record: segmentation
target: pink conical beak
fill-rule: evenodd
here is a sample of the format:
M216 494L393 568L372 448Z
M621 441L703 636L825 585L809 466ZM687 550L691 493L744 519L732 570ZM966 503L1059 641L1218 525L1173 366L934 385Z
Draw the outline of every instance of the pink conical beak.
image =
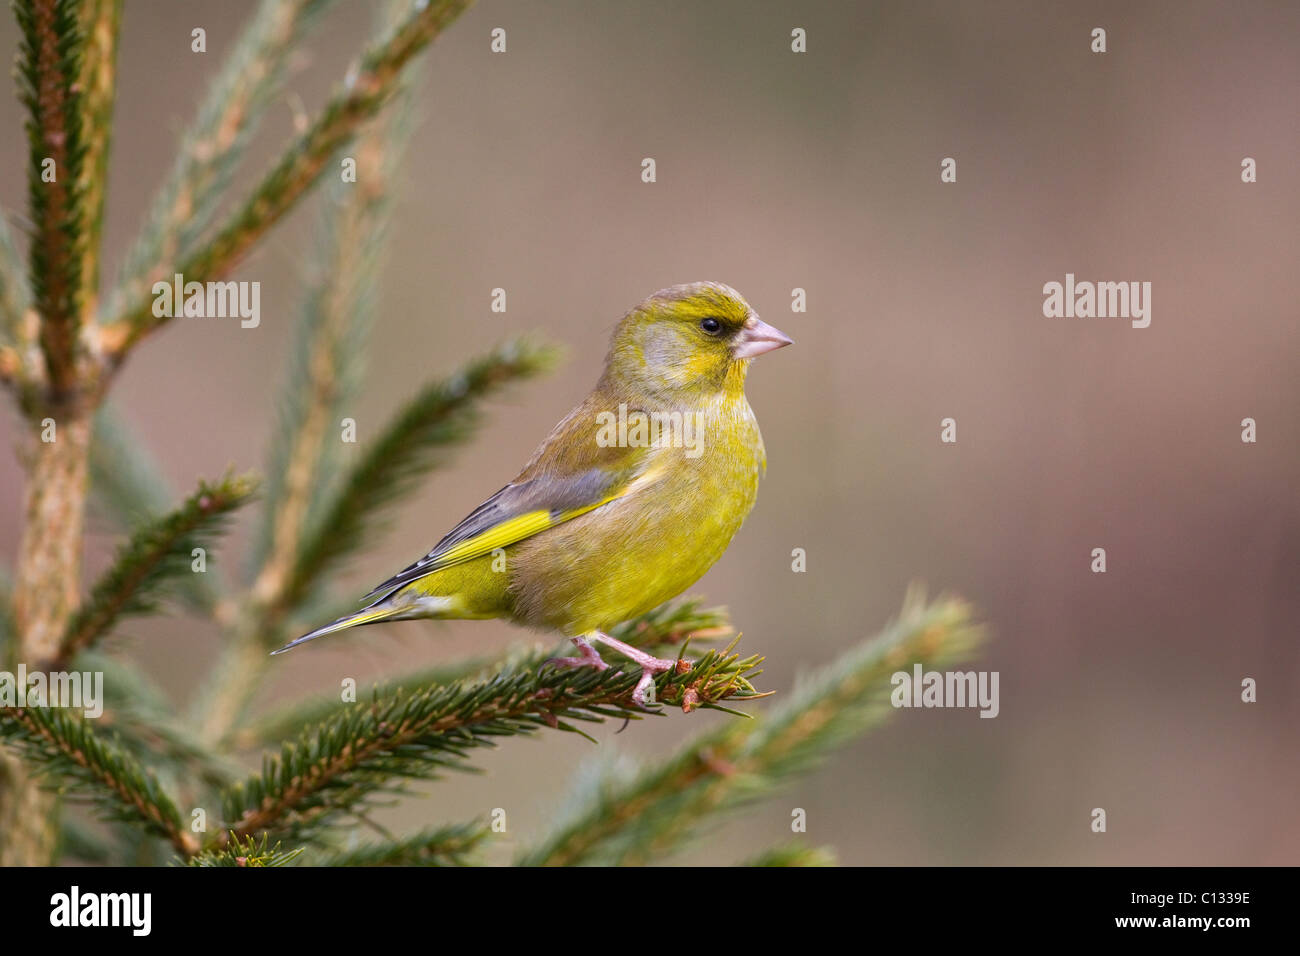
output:
M793 340L779 330L752 315L744 324L733 340L732 353L734 359L749 359L782 347L793 344Z

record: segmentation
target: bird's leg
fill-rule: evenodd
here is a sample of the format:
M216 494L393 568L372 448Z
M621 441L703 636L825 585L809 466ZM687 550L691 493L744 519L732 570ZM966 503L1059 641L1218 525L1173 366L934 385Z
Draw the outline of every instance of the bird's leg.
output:
M562 657L549 659L547 663L562 667L583 667L590 666L602 671L608 668L607 664L588 640L580 636L576 636L571 639L578 648L580 656L574 657Z
M646 707L646 691L651 685L655 675L671 670L676 667L677 661L673 659L660 659L598 631L591 635L591 641L603 643L616 650L642 668L642 675L632 695L634 703L641 707Z

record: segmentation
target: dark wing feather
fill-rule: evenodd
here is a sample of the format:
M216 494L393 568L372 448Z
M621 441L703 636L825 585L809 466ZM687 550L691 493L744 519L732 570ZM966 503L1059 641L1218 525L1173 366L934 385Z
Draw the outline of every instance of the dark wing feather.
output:
M593 469L571 478L544 476L505 486L462 520L430 552L371 591L364 600L369 601L380 595L386 595L428 574L475 558L496 548L515 543L602 505L620 496L628 483L619 475L612 475L600 469Z

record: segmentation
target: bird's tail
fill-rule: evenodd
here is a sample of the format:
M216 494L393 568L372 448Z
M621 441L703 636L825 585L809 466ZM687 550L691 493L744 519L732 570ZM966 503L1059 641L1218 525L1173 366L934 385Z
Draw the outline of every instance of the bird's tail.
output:
M384 606L372 605L357 612L339 618L329 624L314 630L295 639L272 653L277 655L306 642L340 631L357 626L375 623L396 618L408 613L410 608L390 605Z

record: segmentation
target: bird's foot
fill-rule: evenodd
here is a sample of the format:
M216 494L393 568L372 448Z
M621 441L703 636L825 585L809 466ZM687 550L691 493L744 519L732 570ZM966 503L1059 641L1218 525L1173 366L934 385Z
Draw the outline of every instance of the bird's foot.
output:
M647 692L652 685L655 675L675 669L679 662L674 659L661 659L597 631L592 639L610 646L642 668L642 675L632 694L632 700L639 707L644 709L647 705Z
M604 661L594 647L585 639L581 637L575 637L571 639L578 648L580 656L551 658L546 663L564 668L593 667L601 672L610 666Z

